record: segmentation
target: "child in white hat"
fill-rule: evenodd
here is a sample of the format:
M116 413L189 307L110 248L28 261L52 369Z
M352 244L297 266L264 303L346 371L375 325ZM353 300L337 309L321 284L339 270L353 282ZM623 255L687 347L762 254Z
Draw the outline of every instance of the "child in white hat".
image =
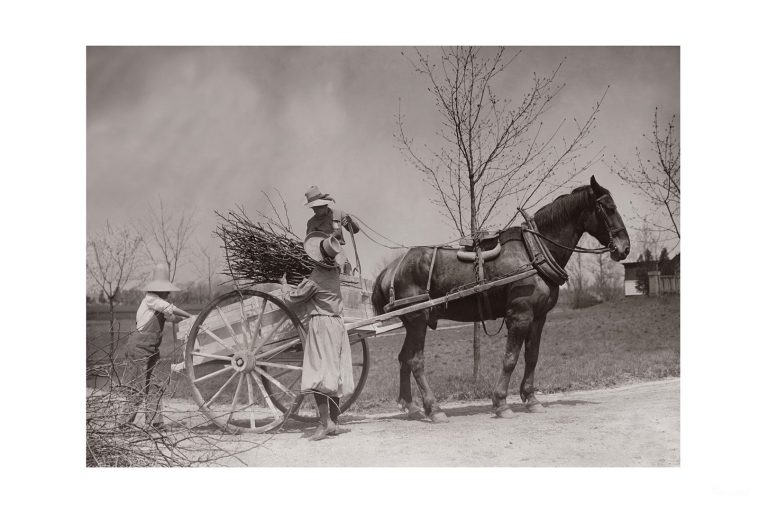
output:
M349 340L342 317L343 309L338 265L340 260L341 247L337 239L322 232L313 232L308 234L304 242L305 251L315 262L315 267L311 275L290 292L284 287L284 301L291 309L303 306L309 317L308 334L304 349L301 391L313 394L320 414L320 423L310 440L319 440L338 433L337 429L341 397L351 395L354 389L354 381Z
M147 425L156 428L163 428L162 407L158 385L151 389L151 377L159 358L159 347L161 343L165 322L169 321L176 323L190 315L166 301L171 292L180 290L171 282L167 267L161 263L154 268L153 279L142 288L147 292L137 311L136 320L136 331L130 337L126 351L126 370L121 383L135 389L147 403L145 417ZM137 412L136 407L127 412L124 422L129 423L133 421Z

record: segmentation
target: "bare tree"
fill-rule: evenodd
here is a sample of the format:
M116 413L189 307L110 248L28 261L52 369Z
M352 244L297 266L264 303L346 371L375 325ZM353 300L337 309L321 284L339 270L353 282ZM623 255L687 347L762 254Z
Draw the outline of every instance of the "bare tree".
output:
M632 165L624 164L614 155L614 164L610 167L619 177L634 188L655 210L642 217L642 221L650 225L660 233L666 233L675 237L679 244L680 234L680 148L675 115L663 129L659 126L659 112L657 107L654 113L652 136L642 134L649 148L642 152L640 148L635 148L636 163Z
M647 252L651 254L654 258L658 253L658 249L661 242L661 234L654 225L644 221L639 227L635 229L635 238L637 242L636 246L641 255Z
M551 130L544 130L544 114L552 107L554 99L564 86L556 81L562 62L549 74L544 76L534 74L530 87L517 102L498 96L495 89L499 79L520 52L507 58L503 47L488 57L481 49L469 47L442 48L436 64L426 53L416 49L416 58L411 61L417 73L425 76L429 84L428 90L441 119L436 144L419 146L405 132L405 116L398 111L396 139L405 157L424 177L433 190L432 200L460 236L471 235L475 243L483 229L488 228L510 200L515 200L516 206L534 206L572 181L574 177L601 159L602 149L590 157L580 159L581 153L591 145L588 136L596 123L596 117L605 94L594 104L585 120L579 122L574 119L575 130L568 136L560 134L567 120L562 120ZM480 356L476 323L474 346L474 374L476 379L479 373ZM482 265L477 266L478 279L482 279Z
M585 260L585 255L579 252L575 252L569 261L566 268L569 274L568 287L571 292L572 306L574 308L584 307L586 301L587 290L589 283L589 270Z
M220 264L219 255L208 246L204 246L198 242L196 253L192 261L200 279L207 284L207 299L210 300L213 296L213 284L215 276L218 273Z
M87 239L87 271L94 285L106 299L109 305L111 348L113 353L116 336L114 306L121 291L135 276L139 261L139 249L143 239L132 230L126 227L115 228L107 221L104 230L93 234Z
M148 217L143 224L144 239L144 248L148 257L155 262L163 262L167 265L171 280L173 281L182 258L189 244L194 227L194 213L182 212L178 214L170 213L165 209L162 199L159 199L159 210L150 205Z

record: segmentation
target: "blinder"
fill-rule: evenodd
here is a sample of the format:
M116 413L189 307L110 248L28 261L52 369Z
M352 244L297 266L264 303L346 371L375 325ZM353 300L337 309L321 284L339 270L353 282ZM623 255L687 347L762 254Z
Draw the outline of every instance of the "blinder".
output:
M606 211L605 212L606 207L604 203L613 198L607 193L595 199L596 207L604 224L609 236L609 241L608 248L615 249L614 238L622 231L629 234L624 226L618 227L613 227Z

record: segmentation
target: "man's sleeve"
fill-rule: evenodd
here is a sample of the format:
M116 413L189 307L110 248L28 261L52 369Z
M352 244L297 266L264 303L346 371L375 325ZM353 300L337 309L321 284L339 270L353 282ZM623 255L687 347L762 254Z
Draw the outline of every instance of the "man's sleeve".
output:
M310 279L305 279L293 290L283 296L283 300L287 306L293 308L306 302L312 298L318 289L316 283Z

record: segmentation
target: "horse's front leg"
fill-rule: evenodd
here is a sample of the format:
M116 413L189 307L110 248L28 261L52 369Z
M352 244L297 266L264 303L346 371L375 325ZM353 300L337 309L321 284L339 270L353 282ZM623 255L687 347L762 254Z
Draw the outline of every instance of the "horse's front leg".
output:
M522 345L528 334L533 317L529 306L513 304L507 312L506 321L508 332L505 354L502 364L502 370L492 396L494 411L497 416L503 418L509 418L513 416L510 406L506 402L510 379L518 360Z
M535 318L530 330L530 335L526 338L524 355L525 363L525 367L524 376L520 388L520 396L526 407L529 412L542 413L546 411L535 395L534 386L534 374L538 359L540 342L542 330L546 319L546 314L539 317Z
M405 344L411 348L410 357L408 363L412 373L421 393L425 413L433 423L438 423L448 422L448 418L438 405L426 378L424 359L424 342L426 334L427 324L427 314L420 312L404 320L407 331Z
M408 332L409 328L406 324L406 339L400 352L398 358L400 366L400 373L398 402L401 408L406 412L409 419L415 419L421 417L421 410L413 402L411 387L411 368L410 363L413 357L412 353L413 351L409 342L410 340Z

